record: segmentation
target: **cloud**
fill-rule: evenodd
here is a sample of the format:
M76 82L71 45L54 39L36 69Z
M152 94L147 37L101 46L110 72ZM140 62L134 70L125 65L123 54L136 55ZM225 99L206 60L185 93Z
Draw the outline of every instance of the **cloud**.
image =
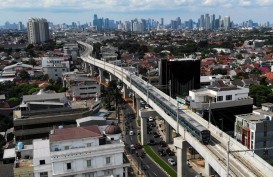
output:
M15 9L13 10L22 9L20 10L27 9L43 9L46 11L50 11L53 9L57 11L58 9L63 12L64 10L71 11L76 11L81 10L85 11L90 10L98 10L116 12L140 11L159 10L171 10L184 9L188 10L192 9L199 10L203 8L213 8L236 7L245 7L257 5L260 7L273 5L273 0L0 0L0 9Z

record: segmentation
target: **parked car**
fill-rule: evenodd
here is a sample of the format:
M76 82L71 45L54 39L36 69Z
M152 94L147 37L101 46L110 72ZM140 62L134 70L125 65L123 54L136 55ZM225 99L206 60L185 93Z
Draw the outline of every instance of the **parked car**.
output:
M136 149L141 149L142 147L143 146L139 143L136 143L135 146Z
M135 150L135 146L132 144L131 143L130 148L131 150Z
M153 132L153 137L156 138L160 137L160 136L157 132Z
M152 146L156 144L154 140L150 140L148 144L148 145L152 145Z
M135 133L131 130L129 133L130 136L133 136L134 134Z
M159 144L161 147L167 147L167 143L164 141L160 141Z
M172 166L176 165L176 162L173 160L175 159L169 158L168 161Z
M139 157L144 158L145 156L145 152L144 151L140 149L141 150L138 150L136 154L138 158Z
M173 151L168 148L167 147L166 152L169 156L174 156L175 154Z
M159 149L158 152L160 156L165 156L166 154L165 150L163 149Z
M153 117L149 117L149 122L153 122L154 120L154 118Z

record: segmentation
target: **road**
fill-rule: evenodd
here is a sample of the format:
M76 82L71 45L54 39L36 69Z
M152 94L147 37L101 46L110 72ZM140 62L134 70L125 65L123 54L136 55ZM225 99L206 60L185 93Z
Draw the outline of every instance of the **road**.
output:
M138 142L137 137L138 128L136 124L135 118L129 118L125 115L133 114L134 113L130 106L127 104L125 104L123 111L125 119L126 120L122 122L125 123L126 121L127 126L122 126L124 127L128 127L127 135L125 132L125 142L127 146L127 147L134 143L134 145ZM137 162L139 166L140 169L141 165L143 170L143 167L146 168L145 173L147 176L152 177L169 177L149 158L146 154L144 158L138 157L136 156L136 152L135 149L132 153L133 158L136 159ZM129 131L132 131L130 130L134 131L134 135L129 135ZM123 129L126 130L126 128Z

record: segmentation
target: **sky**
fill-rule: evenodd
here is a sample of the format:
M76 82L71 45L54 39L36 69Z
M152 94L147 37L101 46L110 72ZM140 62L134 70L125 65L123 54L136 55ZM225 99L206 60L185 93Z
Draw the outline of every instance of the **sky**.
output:
M239 23L251 19L256 22L261 23L268 22L273 23L273 0L0 0L0 25L4 24L6 21L19 23L17 22L21 21L25 24L30 17L45 18L55 24L76 22L80 21L81 24L93 21L93 15L97 14L99 18L102 17L122 21L134 19L149 18L160 21L161 16L164 18L165 24L171 22L169 21L179 16L183 22L190 19L197 21L201 14L215 14L217 18L219 15L223 16L230 16L232 21Z

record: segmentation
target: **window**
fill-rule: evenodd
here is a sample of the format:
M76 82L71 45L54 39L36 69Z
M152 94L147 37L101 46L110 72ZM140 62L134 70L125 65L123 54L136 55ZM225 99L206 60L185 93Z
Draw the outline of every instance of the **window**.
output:
M265 149L266 145L266 141L263 142L263 146Z
M58 76L58 74L55 74L55 76Z
M57 69L55 69L55 72L57 72Z
M71 163L67 163L66 166L67 166L67 170L70 170L71 168Z
M40 175L40 177L48 177L48 172L41 172Z
M92 145L92 143L87 143L87 147L91 147Z
M40 165L44 165L45 164L45 160L40 160Z
M267 131L264 131L264 137L267 137Z
M94 177L94 173L87 173L83 175L85 176L83 177Z
M87 163L87 167L91 167L92 163L91 164L91 159L90 159L86 161Z
M68 150L69 148L69 146L65 146L65 150Z
M112 175L113 174L113 170L105 170L104 173L104 175Z
M106 164L110 164L110 157L106 157Z
M62 71L65 71L65 69L62 69Z
M223 96L218 96L217 99L217 101L223 101Z
M232 100L232 95L226 95L226 100Z

